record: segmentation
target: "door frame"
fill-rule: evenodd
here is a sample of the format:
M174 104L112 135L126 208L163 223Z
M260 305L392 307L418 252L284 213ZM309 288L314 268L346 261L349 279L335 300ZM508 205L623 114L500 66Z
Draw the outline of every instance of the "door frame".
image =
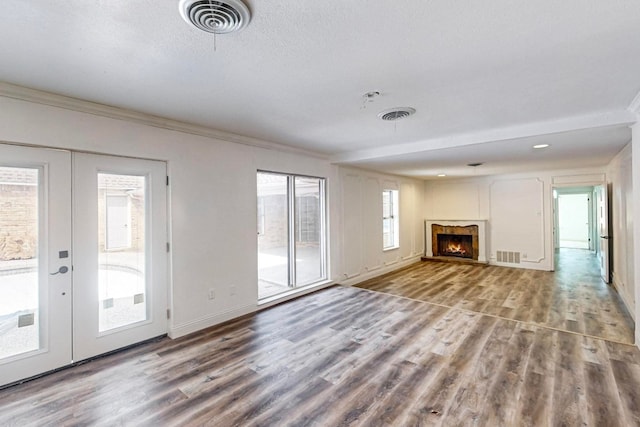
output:
M555 252L558 248L559 239L558 226L558 204L554 194L558 194L558 191L565 193L589 194L589 250L597 253L599 245L596 238L597 234L597 227L595 213L595 204L594 200L595 194L595 187L607 185L606 180L595 180L583 182L566 184L552 184L550 194L552 211L551 216L550 239L553 256L550 257L551 271L555 271Z

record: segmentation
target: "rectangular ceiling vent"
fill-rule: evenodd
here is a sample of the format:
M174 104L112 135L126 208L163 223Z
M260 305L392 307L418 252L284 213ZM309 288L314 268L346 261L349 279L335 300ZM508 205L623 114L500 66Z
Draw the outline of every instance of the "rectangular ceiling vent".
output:
M499 262L505 263L520 264L520 252L504 251L497 251L496 254L496 261Z

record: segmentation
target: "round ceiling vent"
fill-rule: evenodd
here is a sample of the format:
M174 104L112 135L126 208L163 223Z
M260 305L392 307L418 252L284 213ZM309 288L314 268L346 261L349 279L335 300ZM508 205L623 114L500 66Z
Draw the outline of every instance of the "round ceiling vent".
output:
M393 121L405 118L414 114L417 111L413 108L409 107L397 107L380 112L378 115L379 118L386 121Z
M186 22L203 31L218 34L224 34L238 31L244 28L250 22L250 12L247 6L240 0L223 0L219 1L209 0L180 0L179 7L180 13L182 17Z

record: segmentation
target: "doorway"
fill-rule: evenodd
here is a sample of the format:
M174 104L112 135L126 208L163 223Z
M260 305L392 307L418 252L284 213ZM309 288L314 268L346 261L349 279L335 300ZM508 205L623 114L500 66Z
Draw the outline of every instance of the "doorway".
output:
M595 233L597 228L595 223L594 186L586 186L584 187L557 187L553 189L554 223L554 247L556 251L561 248L582 249L596 251L596 244Z
M592 249L591 240L591 206L590 193L580 193L572 194L560 193L557 198L558 212L558 248Z
M590 186L570 187L553 187L553 237L554 247L556 254L561 248L568 249L578 249L592 251L596 256L600 265L601 275L605 283L610 283L610 250L608 193L607 184L595 184Z
M167 282L166 271L166 164L162 162L79 153L69 151L0 144L0 314L0 386L49 371L166 333ZM118 225L110 227L108 218L115 216ZM117 202L106 201L112 196L117 196Z

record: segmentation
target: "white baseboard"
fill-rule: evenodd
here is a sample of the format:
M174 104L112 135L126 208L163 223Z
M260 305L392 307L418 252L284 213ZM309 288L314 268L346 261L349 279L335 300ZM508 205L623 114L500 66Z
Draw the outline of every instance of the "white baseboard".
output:
M494 260L490 260L489 265L504 267L524 269L544 271L551 271L548 263L540 264L530 262L524 263L526 262L517 263L519 264L513 263L508 263L498 262Z
M626 307L628 312L635 321L636 319L635 312L635 308L633 304L632 305L632 300L627 293L627 289L624 285L624 283L620 281L618 276L614 271L612 274L612 285L613 285L623 301Z
M334 282L329 280L318 284L312 285L295 290L289 293L281 294L269 299L265 302L258 304L245 305L231 310L184 323L179 325L175 325L169 328L168 336L173 339L178 338L233 319L244 315L262 310L269 307L319 290L328 287L333 286Z
M365 273L350 277L344 280L336 280L336 282L342 285L348 286L352 286L359 283L375 277L376 277L395 271L419 261L421 260L422 254L418 255L403 261L394 263L393 265L377 268L371 272L371 270Z
M255 304L251 304L233 309L225 312L205 317L170 327L168 332L168 336L173 339L181 337L189 334L224 322L244 315L253 312L257 311L259 307Z

